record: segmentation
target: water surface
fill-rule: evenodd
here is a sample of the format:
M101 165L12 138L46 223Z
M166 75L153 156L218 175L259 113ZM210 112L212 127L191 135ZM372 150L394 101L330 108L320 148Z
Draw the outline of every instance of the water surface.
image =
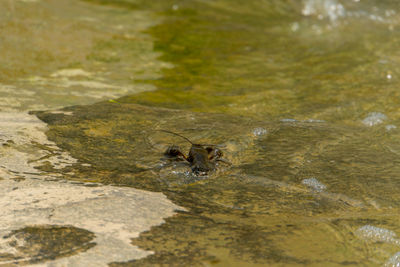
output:
M256 0L252 1L121 1L77 2L77 10L87 12L111 12L88 29L90 35L111 33L111 42L97 42L86 56L64 65L56 65L57 60L44 60L50 64L38 63L39 68L50 68L37 74L32 69L25 70L29 75L16 76L7 86L31 86L48 95L49 88L64 88L75 97L57 106L92 103L95 96L114 99L90 105L67 107L59 111L33 112L49 126L47 137L76 161L60 168L44 163L35 166L35 170L59 176L71 181L92 182L162 192L170 200L185 209L132 240L131 244L155 253L141 259L109 260L112 266L186 265L201 266L299 266L380 265L397 266L399 250L399 158L398 65L399 21L397 4L393 1L339 1L335 0L271 1ZM170 144L179 144L186 153L191 145L175 136L155 131L159 129L175 131L199 143L219 144L232 165L220 164L218 170L205 177L194 176L187 163L167 160L162 154ZM111 22L120 19L126 24L134 13L152 27L137 28L138 39L119 34L118 30L128 26L110 28ZM142 54L150 56L143 58L136 46L142 39L154 41ZM81 251L90 251L91 236L87 233L82 240ZM107 84L106 90L97 93L91 89L93 84ZM78 236L84 233L79 224L71 231ZM78 55L86 50L83 46L72 50ZM9 236L25 236L13 231ZM54 103L63 99L56 96Z

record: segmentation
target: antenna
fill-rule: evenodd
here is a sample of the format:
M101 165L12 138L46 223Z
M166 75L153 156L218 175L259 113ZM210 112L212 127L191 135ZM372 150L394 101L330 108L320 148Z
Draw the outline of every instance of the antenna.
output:
M160 131L172 134L180 137L184 139L190 143L190 144L195 145L207 146L218 147L217 145L211 144L196 144L192 142L187 138L177 133L171 131L165 130L157 130L155 131Z
M192 142L187 138L177 133L171 131L165 130L158 130L156 131L160 131L172 134L180 137L184 139L190 143L190 144L194 145L194 143Z

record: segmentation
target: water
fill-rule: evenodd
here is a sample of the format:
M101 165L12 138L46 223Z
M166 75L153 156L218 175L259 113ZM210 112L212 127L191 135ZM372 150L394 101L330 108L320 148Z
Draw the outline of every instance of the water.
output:
M98 1L87 2L1 2L6 11L0 22L8 37L1 45L9 52L4 58L0 68L2 123L4 129L1 136L2 205L7 215L2 227L1 259L5 265L14 262L50 265L80 265L143 266L160 264L182 266L277 266L398 265L399 203L398 185L399 163L398 60L399 8L394 1L312 1L239 1ZM216 171L204 177L193 176L188 163L169 160L162 156L168 145L177 144L187 154L191 145L179 137L158 131L160 129L178 132L196 143L217 144L221 149L228 164L220 163ZM53 248L47 244L53 239L68 239L64 247L57 243ZM42 248L38 252L29 246Z

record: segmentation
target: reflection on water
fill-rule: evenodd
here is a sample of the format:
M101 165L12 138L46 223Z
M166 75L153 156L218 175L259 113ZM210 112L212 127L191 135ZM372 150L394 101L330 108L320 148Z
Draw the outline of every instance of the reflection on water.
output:
M70 243L65 252L48 251L47 257L57 254L57 265L67 262L92 263L98 251L110 250L109 243L119 251L99 260L99 264L109 263L113 266L175 265L180 266L214 265L221 266L293 266L380 265L395 266L399 264L399 184L400 162L398 93L399 81L399 24L397 3L390 1L346 1L336 0L272 1L252 0L183 1L91 0L91 4L77 1L73 8L63 2L48 2L45 6L72 8L72 12L50 18L70 34L64 36L51 27L41 24L30 15L25 17L36 22L23 24L17 14L26 11L20 2L7 7L8 13L1 23L19 32L27 25L25 35L39 43L39 51L30 47L14 48L15 42L5 43L12 51L29 51L25 56L32 61L25 66L15 52L6 60L17 66L2 65L3 110L25 110L37 108L51 108L133 93L120 99L90 105L69 107L56 111L33 112L50 127L46 136L32 145L33 137L19 144L17 136L31 136L29 128L3 138L3 150L19 151L13 158L24 159L21 164L2 164L2 170L12 176L17 172L24 179L4 180L4 210L10 198L21 205L21 219L27 216L17 192L25 192L22 198L32 204L34 214L41 212L46 216L30 217L12 229L3 225L5 240L0 246L7 261L15 255L34 256L24 246L29 238L59 236L58 228L70 224L69 230L83 240L78 244ZM206 177L195 177L187 162L167 161L162 154L170 144L180 145L186 154L191 145L174 136L158 131L162 129L177 132L196 142L219 145L232 166L221 165ZM55 195L57 206L48 198L29 197L29 193L62 185L56 181L42 181L29 187L25 169L35 176L51 175L52 179L61 177L73 181L117 185L92 187L65 182L60 193ZM129 222L137 219L135 205L139 198L149 205L142 212L155 220L136 230ZM130 188L161 192L182 209L163 224L150 228L178 208L159 196ZM40 48L46 47L34 32L42 34L49 43L46 54ZM159 24L153 24L151 11L157 11ZM136 258L130 254L135 248L132 244L139 247ZM62 58L64 50L72 54L68 59ZM73 209L83 216L68 216ZM41 226L29 228L32 220ZM129 23L133 15L139 25ZM53 36L59 36L61 41L54 42ZM12 217L14 209L10 209L7 217Z

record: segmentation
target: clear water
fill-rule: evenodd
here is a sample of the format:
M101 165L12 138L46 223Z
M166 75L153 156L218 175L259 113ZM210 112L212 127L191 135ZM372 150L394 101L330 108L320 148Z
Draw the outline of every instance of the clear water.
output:
M109 258L104 261L114 266L174 265L179 266L327 266L350 265L357 266L398 265L399 240L399 136L398 86L399 82L399 7L395 1L347 1L331 0L275 1L271 0L233 1L94 1L71 4L62 1L2 2L6 15L1 18L1 24L9 37L0 44L8 51L0 67L2 111L27 115L28 110L48 110L33 113L48 124L47 138L27 137L39 143L49 142L64 159L42 162L43 152L36 146L26 146L14 141L15 151L23 151L28 159L17 164L2 164L2 171L24 177L24 166L40 178L51 175L71 181L90 182L161 192L171 201L184 209L131 241L146 257L135 261L133 257ZM205 177L195 177L186 163L169 161L162 156L168 145L178 144L186 154L191 145L178 137L155 130L160 129L178 132L195 142L219 145L230 165L221 163L216 171ZM62 261L90 253L91 232L101 236L93 227L75 222L69 229L75 236L66 253L45 246L44 255L57 255ZM12 244L36 232L43 233L43 245L48 239L48 228L28 228L26 223L8 231L4 255L9 263ZM124 207L136 203L129 198L119 202L121 211L134 212ZM91 105L74 106L55 111L59 107L97 102L102 99L107 100ZM53 227L52 236L60 236L59 228ZM17 132L3 142L21 137ZM33 16L32 7L40 11ZM118 207L110 204L109 212ZM130 224L123 220L122 229ZM133 230L126 235L134 238Z

